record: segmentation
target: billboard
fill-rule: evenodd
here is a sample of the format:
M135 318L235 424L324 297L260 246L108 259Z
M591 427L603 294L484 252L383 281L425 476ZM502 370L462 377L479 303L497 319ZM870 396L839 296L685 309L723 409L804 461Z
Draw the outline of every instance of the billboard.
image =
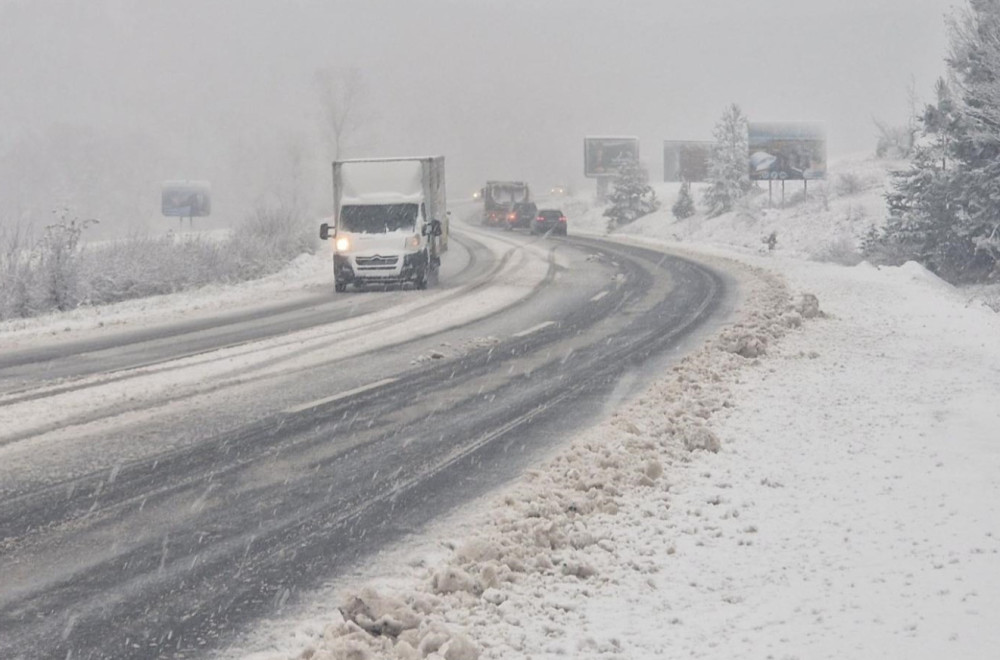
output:
M161 205L162 215L169 217L204 217L210 215L211 209L210 183L206 181L165 181L162 187Z
M750 123L748 135L750 179L755 180L799 180L822 179L826 177L826 143L825 126L817 123L793 122L773 123Z
M708 141L664 141L663 148L663 173L665 182L705 182L708 177L708 164L714 142Z
M621 158L639 160L639 141L637 137L619 136L605 136L603 137L585 137L584 146L585 176L590 178L612 176L617 174L617 161Z

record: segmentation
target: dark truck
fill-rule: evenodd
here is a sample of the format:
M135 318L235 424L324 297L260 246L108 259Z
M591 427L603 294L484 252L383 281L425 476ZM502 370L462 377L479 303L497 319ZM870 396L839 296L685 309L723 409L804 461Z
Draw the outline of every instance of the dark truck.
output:
M482 189L480 194L483 204L482 225L490 227L509 227L510 214L514 211L515 204L531 202L531 195L529 187L526 183L519 181L488 181Z

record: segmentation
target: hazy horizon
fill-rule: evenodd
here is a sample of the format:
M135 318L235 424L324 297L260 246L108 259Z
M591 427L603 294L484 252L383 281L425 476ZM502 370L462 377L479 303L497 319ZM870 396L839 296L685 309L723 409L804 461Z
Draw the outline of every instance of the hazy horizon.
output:
M486 179L518 178L542 191L555 184L593 186L582 175L582 142L585 135L637 135L653 180L660 179L662 140L707 139L727 103L737 102L752 121L802 120L826 123L830 158L875 151L875 119L898 125L907 121L911 80L922 102L930 97L934 80L945 73L946 14L954 3L942 0L872 3L855 0L834 3L803 0L631 2L491 0L374 0L370 2L189 0L154 1L0 0L0 190L4 220L37 217L67 203L82 216L101 216L115 233L175 225L159 215L159 183L168 179L206 179L212 181L214 223L234 223L259 198L288 196L293 188L305 190L304 213L323 214L328 203L330 150L322 126L315 79L317 69L356 70L363 86L363 125L348 137L343 157L444 154L451 200L465 199Z

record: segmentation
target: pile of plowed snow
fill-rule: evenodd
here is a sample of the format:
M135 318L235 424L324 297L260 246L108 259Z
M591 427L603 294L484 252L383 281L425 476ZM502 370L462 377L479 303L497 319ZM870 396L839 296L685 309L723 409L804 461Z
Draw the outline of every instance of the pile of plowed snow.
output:
M455 546L447 559L436 565L419 567L380 590L372 585L348 591L321 638L298 657L316 660L384 658L466 660L515 657L542 652L568 656L621 652L623 641L594 630L574 641L583 602L618 592L632 576L640 576L640 589L657 589L658 563L675 553L676 536L685 530L664 531L671 516L671 474L697 463L696 453L720 451L720 441L712 429L713 416L732 404L729 388L746 369L755 369L772 344L820 313L816 297L808 294L793 300L780 280L757 269L745 277L750 289L740 319L677 365L636 400L599 427L582 436L550 463L530 472L487 513L467 526L473 531ZM731 526L750 543L753 531L742 529L734 509ZM652 621L663 615L650 612Z

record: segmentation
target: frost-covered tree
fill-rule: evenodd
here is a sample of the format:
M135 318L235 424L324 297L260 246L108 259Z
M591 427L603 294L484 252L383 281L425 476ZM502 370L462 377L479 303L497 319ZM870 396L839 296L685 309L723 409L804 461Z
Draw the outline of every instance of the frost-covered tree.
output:
M690 190L690 182L684 181L681 185L677 198L671 210L675 218L682 220L694 215L696 211L693 197Z
M876 241L869 241L869 252L892 254L896 260L914 259L951 282L981 281L1000 274L1000 106L1000 5L996 0L971 0L968 7L951 20L950 84L938 82L935 103L927 107L920 118L921 135L909 169L895 174L892 191L887 195L890 214L885 230Z
M708 186L704 194L703 201L711 218L731 210L737 202L749 192L752 186L749 176L748 155L748 122L740 107L733 102L725 111L714 129L713 135L715 143L710 156L708 167Z
M901 159L909 157L912 153L915 140L916 128L909 125L904 126L892 125L874 118L875 125L878 131L878 138L876 146L876 157L883 158Z
M629 223L658 209L660 204L653 189L648 183L648 172L637 159L626 158L618 161L618 172L613 181L613 188L608 197L609 204L603 215L608 218L608 232Z
M876 146L876 156L880 158L905 159L912 156L919 130L918 115L918 110L920 103L915 80L911 78L907 91L907 97L909 104L909 119L905 125L893 125L875 118L873 120L878 131L878 138Z

